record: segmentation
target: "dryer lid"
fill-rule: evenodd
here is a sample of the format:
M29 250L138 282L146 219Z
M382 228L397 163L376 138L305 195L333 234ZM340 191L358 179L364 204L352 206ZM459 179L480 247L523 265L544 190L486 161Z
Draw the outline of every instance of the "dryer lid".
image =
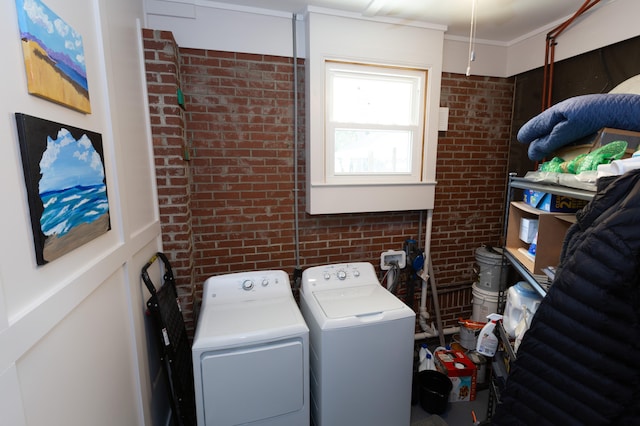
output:
M192 348L204 348L215 349L253 344L305 334L308 334L308 328L293 298L288 297L277 299L273 298L264 300L249 300L244 302L223 304L207 307L200 312Z
M312 292L318 304L327 318L334 319L349 317L371 315L405 308L405 304L383 287L377 284L365 286L352 287Z

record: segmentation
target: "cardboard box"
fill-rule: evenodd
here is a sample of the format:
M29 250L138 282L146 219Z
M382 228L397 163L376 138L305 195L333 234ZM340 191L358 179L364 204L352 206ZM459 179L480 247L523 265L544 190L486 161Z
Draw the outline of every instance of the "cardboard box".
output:
M506 241L505 249L533 274L543 274L542 268L558 265L563 242L566 234L571 225L577 221L574 213L547 212L540 210L521 201L510 203ZM527 252L531 246L520 239L520 224L524 218L538 221L538 235L536 253L534 257Z
M572 144L563 146L554 151L549 157L558 157L567 162L573 160L580 155L588 154L603 146L616 141L623 141L627 142L627 148L625 153L622 158L630 158L640 147L640 132L631 131L612 128L602 128L593 136L584 138L576 144Z
M586 205L588 201L553 194L525 189L524 192L524 201L529 205L540 210L547 212L552 212L575 213Z
M631 131L611 128L602 128L598 133L591 147L590 152L591 152L609 143L616 141L625 141L628 143L626 152L623 158L629 158L640 146L640 132Z
M460 351L437 351L435 354L435 364L437 369L448 376L451 381L453 386L449 398L450 402L474 401L476 396L477 368L473 361Z

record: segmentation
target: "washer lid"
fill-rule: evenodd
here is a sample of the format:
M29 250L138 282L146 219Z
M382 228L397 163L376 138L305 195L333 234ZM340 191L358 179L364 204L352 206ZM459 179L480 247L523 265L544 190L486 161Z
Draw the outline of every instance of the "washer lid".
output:
M318 304L327 318L334 319L348 317L370 315L405 308L404 303L398 299L383 287L378 284L364 286L352 287L312 292Z

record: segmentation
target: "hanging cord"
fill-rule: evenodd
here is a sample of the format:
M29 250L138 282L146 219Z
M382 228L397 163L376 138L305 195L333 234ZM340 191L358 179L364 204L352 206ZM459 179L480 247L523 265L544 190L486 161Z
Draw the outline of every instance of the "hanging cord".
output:
M475 61L475 51L476 29L476 24L477 20L476 13L477 0L473 0L472 5L472 9L470 29L469 42L468 65L466 71L466 77L470 76L471 72L471 62Z

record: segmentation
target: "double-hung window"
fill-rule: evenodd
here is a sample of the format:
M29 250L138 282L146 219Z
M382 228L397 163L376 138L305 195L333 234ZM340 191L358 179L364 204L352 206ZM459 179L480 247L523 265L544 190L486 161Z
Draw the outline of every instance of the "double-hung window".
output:
M419 182L421 177L425 114L425 91L427 76L426 70L332 61L325 61L325 91L325 129L326 169L325 174L327 183L344 184L375 183L396 183Z
M306 35L305 92L306 131L305 136L306 183L305 208L309 214L329 214L384 211L430 210L434 206L440 94L442 68L444 28L346 16L336 16L325 10L314 10L310 8L305 18Z

